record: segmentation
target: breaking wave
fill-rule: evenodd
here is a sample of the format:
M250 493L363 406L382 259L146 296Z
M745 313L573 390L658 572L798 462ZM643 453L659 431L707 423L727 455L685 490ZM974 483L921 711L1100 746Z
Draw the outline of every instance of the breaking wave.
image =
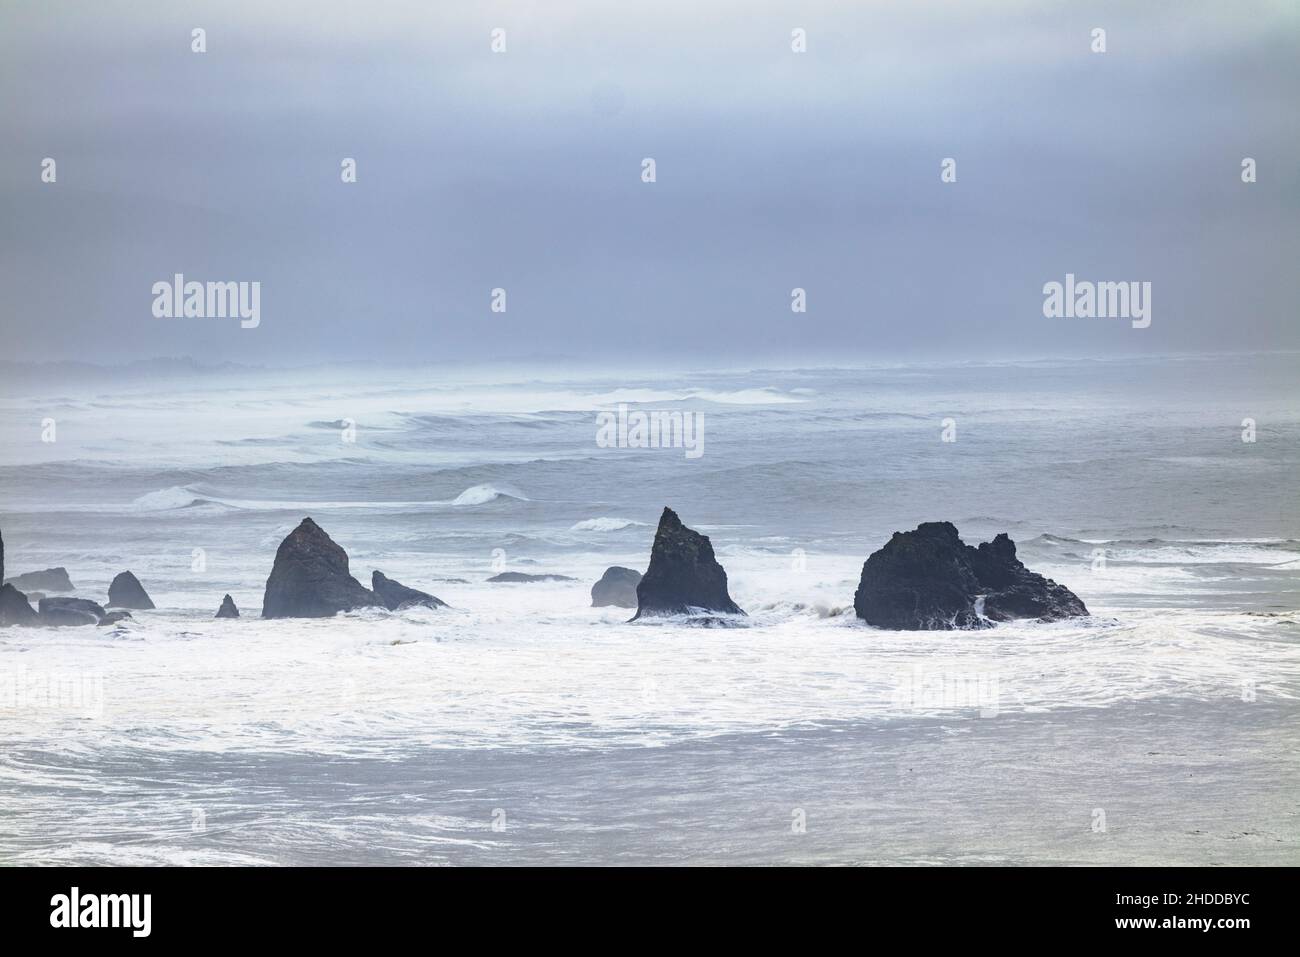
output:
M623 518L611 517L598 517L598 518L583 520L576 523L570 529L574 531L587 531L604 532L615 531L631 527L643 527L648 525L649 523Z
M484 504L501 499L510 499L520 501L530 500L519 491L503 489L490 484L481 484L469 487L448 504L455 506L470 506Z

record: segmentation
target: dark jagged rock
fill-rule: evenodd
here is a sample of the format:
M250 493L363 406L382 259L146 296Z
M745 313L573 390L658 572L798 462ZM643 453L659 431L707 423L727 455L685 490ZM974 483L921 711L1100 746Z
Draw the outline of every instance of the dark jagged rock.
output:
M577 581L574 577L555 574L532 574L516 572L504 572L486 579L490 583L519 583L549 581Z
M124 620L129 620L133 618L130 612L125 610L113 610L108 612L98 620L97 624L102 627L112 625Z
M716 560L709 538L685 526L671 509L665 507L655 535L649 567L637 586L638 609L633 621L641 617L696 613L702 611L739 615L745 614L729 597L725 570Z
M65 597L47 597L40 600L38 607L38 624L42 626L60 627L66 626L97 625L106 613L104 608L97 603L88 599Z
M108 592L108 605L117 608L144 610L154 609L155 606L134 574L128 570L118 574L110 584Z
M329 617L339 612L358 608L383 606L381 600L349 574L348 555L311 518L305 518L280 544L265 590L262 613L263 618L302 617Z
M997 622L1029 617L1047 621L1088 615L1085 605L1068 589L1027 569L1016 557L1015 545L1004 532L976 548L963 543L955 526L947 522L922 523L912 532L898 532L865 562L853 605L858 617L877 627L907 630L977 629L990 627Z
M641 572L620 566L611 566L605 570L600 580L593 584L591 591L592 607L613 606L631 608L638 608L637 586L642 578Z
M74 591L75 587L69 578L66 569L62 567L57 567L38 571L25 573L7 580L8 583L23 591L39 590L43 591L60 592Z
M0 589L0 626L30 626L38 624L38 614L30 605L26 596L11 584L4 584Z
M385 576L375 569L372 574L372 590L389 610L415 606L423 606L432 608L447 607L446 603L427 593L406 586Z
M226 594L215 616L218 619L231 619L240 617L239 612L231 596Z

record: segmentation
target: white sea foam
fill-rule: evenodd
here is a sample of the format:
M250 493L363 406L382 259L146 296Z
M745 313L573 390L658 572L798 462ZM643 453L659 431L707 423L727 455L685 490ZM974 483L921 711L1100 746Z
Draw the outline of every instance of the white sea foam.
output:
M627 609L587 609L586 584L517 589L506 603L486 585L460 591L458 608L393 614L373 610L329 620L225 621L142 611L117 640L98 631L0 631L0 662L33 673L75 671L103 674L104 710L91 724L102 745L161 751L208 749L375 755L415 747L599 747L843 721L907 721L934 715L970 716L966 701L923 700L900 709L898 688L930 678L996 676L1000 713L1095 707L1173 696L1206 700L1237 696L1244 687L1279 700L1300 697L1300 648L1285 641L1251 639L1278 634L1293 624L1246 616L1128 612L1122 618L1045 625L1025 621L980 632L903 633L870 629L848 613L829 618L813 606L776 608L751 616L742 628L701 630L686 619L627 624ZM85 716L39 710L25 716L22 737L43 739L53 749L83 738L63 733Z

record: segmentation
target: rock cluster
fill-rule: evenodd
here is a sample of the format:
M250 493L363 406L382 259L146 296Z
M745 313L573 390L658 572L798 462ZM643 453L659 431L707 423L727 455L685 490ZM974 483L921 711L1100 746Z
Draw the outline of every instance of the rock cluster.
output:
M870 624L884 628L908 630L977 629L991 627L994 623L1022 618L1050 621L1089 614L1082 601L1065 587L1026 568L1017 558L1014 542L1004 533L976 548L963 543L955 526L948 522L923 523L911 532L898 532L865 562L853 605L858 616Z

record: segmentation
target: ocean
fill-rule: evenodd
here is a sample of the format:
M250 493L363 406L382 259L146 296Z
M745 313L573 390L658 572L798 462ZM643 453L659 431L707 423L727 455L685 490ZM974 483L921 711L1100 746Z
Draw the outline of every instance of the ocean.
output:
M0 520L7 575L65 565L79 595L105 602L109 580L131 569L159 607L110 628L0 629L0 864L175 864L932 863L1300 864L1300 355L1278 354L677 371L548 365L493 367L343 365L284 370L158 362L111 369L5 364L0 382ZM980 632L915 633L871 629L851 613L861 563L896 531L934 520L953 521L969 544L1009 532L1025 564L1077 592L1093 617L1054 624L1019 622ZM590 608L590 586L610 564L643 569L663 506L709 537L747 619L739 628L703 628L683 619L629 622L630 609ZM450 609L355 612L327 620L260 620L261 596L279 541L307 515L349 553L353 575L368 586L372 569L448 601ZM688 414L699 426L699 451L598 444L598 414L620 409ZM573 581L488 583L500 570L569 576ZM244 617L213 620L225 592Z

